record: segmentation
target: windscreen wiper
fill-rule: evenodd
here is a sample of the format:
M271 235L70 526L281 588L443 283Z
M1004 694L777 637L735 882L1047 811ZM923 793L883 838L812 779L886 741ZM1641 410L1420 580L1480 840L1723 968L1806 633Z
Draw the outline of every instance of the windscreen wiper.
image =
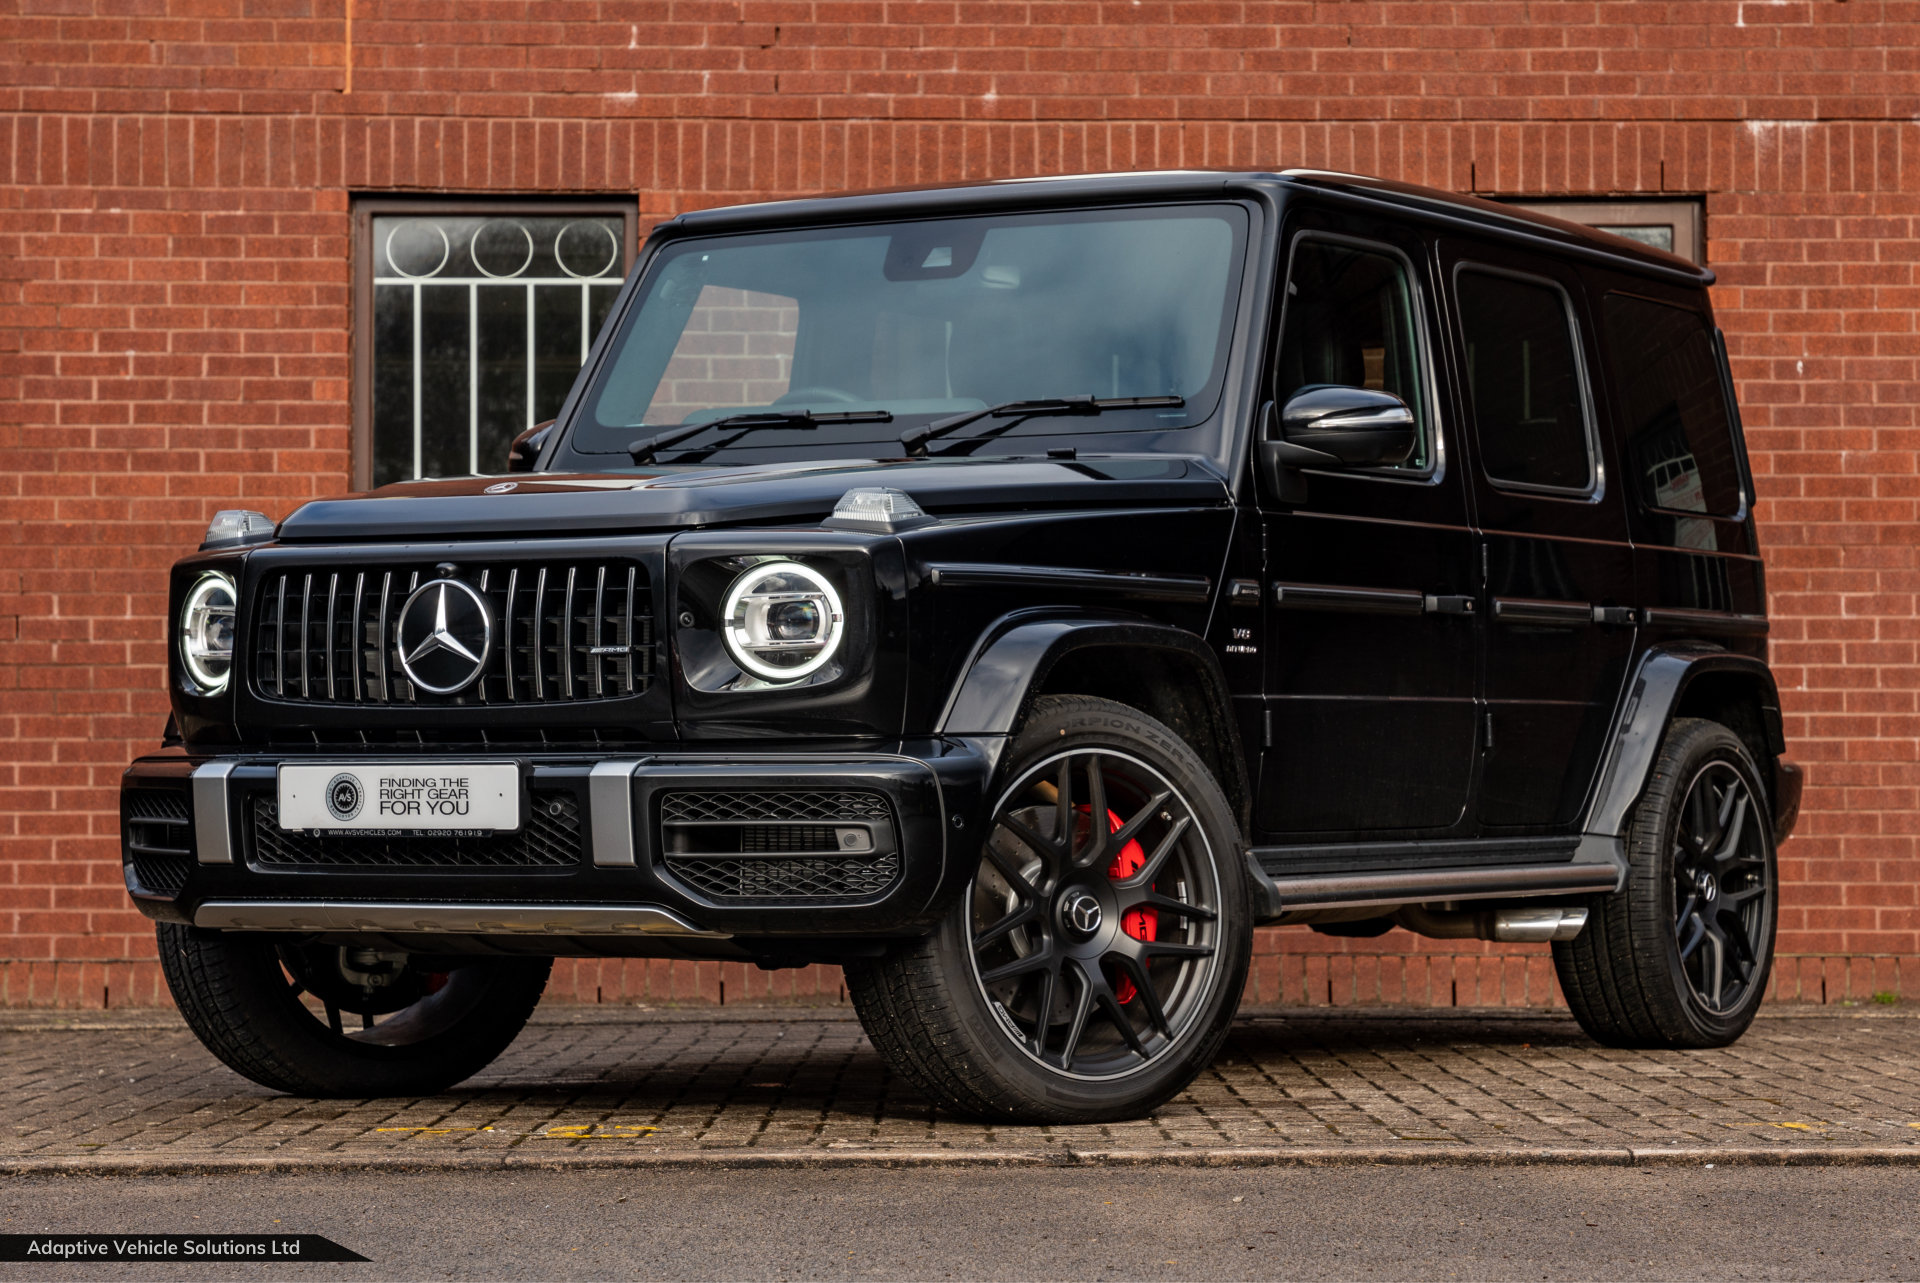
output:
M904 432L899 439L910 455L925 455L927 443L990 417L1011 419L1007 424L995 426L988 435L997 436L1031 417L1099 415L1109 410L1144 408L1179 408L1185 405L1184 397L1174 395L1162 396L1097 398L1089 394L1060 397L1012 401L932 422Z
M693 424L685 424L630 443L628 450L635 464L650 462L658 452L709 429L735 428L741 430L739 435L765 428L811 429L823 424L892 422L894 415L885 409L822 413L806 411L758 411L741 413Z

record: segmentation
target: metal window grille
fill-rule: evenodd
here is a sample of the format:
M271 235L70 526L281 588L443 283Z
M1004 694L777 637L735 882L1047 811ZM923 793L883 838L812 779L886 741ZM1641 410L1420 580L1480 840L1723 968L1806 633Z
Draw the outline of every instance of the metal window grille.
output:
M364 381L362 480L375 485L420 478L481 474L501 470L511 438L557 412L611 307L629 263L628 218L604 212L518 213L463 209L442 214L412 211L370 214L361 250L367 279L361 332L367 352L357 375Z

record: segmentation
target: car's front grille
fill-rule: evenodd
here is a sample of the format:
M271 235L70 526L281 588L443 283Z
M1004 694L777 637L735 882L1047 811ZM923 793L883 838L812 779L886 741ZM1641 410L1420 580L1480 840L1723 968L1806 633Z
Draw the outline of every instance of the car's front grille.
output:
M280 829L275 797L261 793L249 799L249 862L256 868L271 870L331 868L376 869L477 869L560 870L580 865L583 856L579 799L572 791L534 790L529 794L529 809L519 833L476 836L422 833L391 835Z
M195 860L193 825L188 797L184 791L148 788L129 788L122 793L126 851L138 886L144 891L167 896L177 895L185 886Z
M812 901L869 899L887 891L901 875L892 806L884 793L862 790L739 790L670 791L660 796L660 847L665 871L693 891L713 899L804 900Z
M400 616L407 600L421 586L443 576L438 566L414 564L335 569L320 567L270 574L261 581L254 609L253 682L264 698L315 704L460 706L592 701L630 696L645 690L652 672L653 619L647 571L632 560L524 562L456 566L449 575L477 591L490 611L494 634L479 679L452 694L434 694L408 679L399 650Z

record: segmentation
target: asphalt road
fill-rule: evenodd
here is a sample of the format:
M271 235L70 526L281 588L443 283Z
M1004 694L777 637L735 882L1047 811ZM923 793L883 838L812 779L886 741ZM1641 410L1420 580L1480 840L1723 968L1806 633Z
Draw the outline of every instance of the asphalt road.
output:
M323 1234L373 1259L369 1265L0 1265L0 1278L432 1278L1339 1279L1743 1279L1920 1278L1920 1171L1902 1168L1469 1168L1457 1167L693 1170L369 1174L352 1172L147 1178L21 1176L0 1181L0 1232L298 1232Z

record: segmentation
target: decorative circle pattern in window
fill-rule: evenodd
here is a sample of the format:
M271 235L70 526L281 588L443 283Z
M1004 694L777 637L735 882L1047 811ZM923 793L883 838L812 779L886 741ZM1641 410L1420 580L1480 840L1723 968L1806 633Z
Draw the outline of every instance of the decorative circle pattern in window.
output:
M627 267L624 219L616 215L376 215L372 220L373 310L371 332L373 482L377 485L420 478L494 473L502 469L511 438L539 421L554 417L610 308Z

